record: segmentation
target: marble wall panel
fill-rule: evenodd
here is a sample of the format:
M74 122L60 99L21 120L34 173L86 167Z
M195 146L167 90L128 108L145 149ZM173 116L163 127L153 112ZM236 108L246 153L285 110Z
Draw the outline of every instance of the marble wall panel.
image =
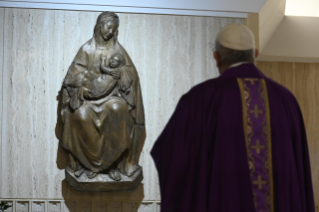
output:
M30 203L31 202L22 200L20 201L16 201L16 212L29 212L30 210Z
M10 206L12 207L10 207L3 211L7 212L11 212L15 211L15 205L13 200L10 200L0 199L0 202L5 202Z
M160 203L156 203L156 212L160 212L161 210L161 204Z
M105 201L105 197L111 195L102 193L86 194L72 190L63 182L64 176L64 169L67 164L66 154L60 145L61 133L61 122L58 118L59 108L58 102L62 81L77 51L86 41L92 37L94 25L99 12L88 12L0 8L0 17L4 20L0 24L0 42L2 42L0 53L2 64L0 74L2 82L0 93L2 101L1 107L1 157L0 198L18 198L37 199L46 198L67 200L67 211L78 207L76 199L84 198ZM136 66L140 77L146 115L147 137L140 162L144 169L144 175L143 188L134 193L126 194L122 193L112 194L113 200L123 202L125 198L136 201L160 200L156 170L149 154L154 142L172 113L180 97L194 85L218 75L213 59L212 50L217 33L224 26L230 23L237 22L244 23L244 19L160 15L126 14L120 13L119 41L126 49ZM128 205L120 203L121 210ZM109 207L116 207L110 203Z
M2 168L8 171L2 182L4 185L13 186L7 190L14 197L24 198L31 195L35 198L51 195L52 191L55 187L48 188L50 182L54 183L52 177L56 176L56 169L52 169L56 155L50 155L50 150L56 146L56 139L54 135L54 131L56 120L56 103L49 98L56 97L50 94L55 94L51 73L54 73L54 59L55 46L50 41L54 37L53 27L49 27L50 23L54 23L54 13L42 10L15 10L5 9L5 43L5 61L4 66L5 96L4 101L5 107L11 109L3 119L6 124L2 141L9 146L4 148L7 152L9 160L4 159L5 164Z
M94 199L93 201L87 200L65 201L61 199L60 200L48 199L47 200L41 199L34 200L32 199L0 199L0 201L7 202L14 207L11 207L4 211L7 212L21 212L25 211L38 212L92 212L107 212L111 211L112 212L116 211L125 212L160 212L160 202L156 201L128 201L124 199L121 201L115 201L107 199L95 201Z
M46 205L45 203L47 202L43 201L33 201L32 204L32 210L30 211L35 212L45 212L46 210Z
M63 208L62 210L62 205L60 201L49 201L48 204L48 212L62 212Z
M155 204L152 202L142 202L138 210L138 212L155 212Z
M0 102L1 100L0 107L0 148L2 145L2 120L3 96L3 91L2 93L3 87L3 70L4 46L4 21L0 21L0 60L0 84L1 82L0 89ZM4 8L0 8L0 20L4 20L5 15L4 13L5 9ZM2 159L0 155L0 176L2 176L2 166L1 164L3 160ZM2 185L0 180L0 182L0 188Z

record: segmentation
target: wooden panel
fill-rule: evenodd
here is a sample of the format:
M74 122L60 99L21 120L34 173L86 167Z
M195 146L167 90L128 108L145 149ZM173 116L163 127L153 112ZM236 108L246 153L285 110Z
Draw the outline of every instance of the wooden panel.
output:
M296 97L302 111L303 116L307 133L309 151L310 155L312 173L312 177L316 204L319 204L319 166L316 164L319 164L319 91L319 63L300 63L278 62L258 62L257 65L264 74L288 88Z
M292 63L271 62L270 62L258 62L258 66L267 76L283 85L293 92L294 87L293 80L294 82L293 68Z

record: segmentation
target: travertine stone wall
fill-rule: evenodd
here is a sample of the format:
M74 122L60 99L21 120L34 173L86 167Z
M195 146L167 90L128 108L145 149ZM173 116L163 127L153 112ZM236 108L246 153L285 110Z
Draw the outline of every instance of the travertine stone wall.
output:
M2 155L2 150L1 152L2 146L2 119L3 121L2 116L3 112L2 108L3 104L3 91L2 93L3 87L3 64L4 54L3 56L4 50L3 42L4 40L4 32L2 32L0 32L0 44L1 42L0 49L0 83L1 81L0 90L0 102L1 100L0 107L0 149L1 147L0 152L0 175L2 179L2 160L3 162ZM4 20L4 9L2 8L0 8L0 20ZM0 21L0 31L2 28L2 31L3 31L4 27L4 21ZM1 185L1 179L0 181L0 187ZM1 195L1 191L0 193Z
M218 75L212 53L215 38L219 30L227 24L235 22L244 23L244 19L158 15L120 14L119 42L124 46L134 62L139 73L141 83L146 115L147 137L140 162L144 170L144 177L143 186L136 191L126 194L122 192L104 193L100 194L92 193L78 193L63 182L64 176L64 168L68 162L64 150L60 147L61 125L57 115L59 111L58 107L61 85L69 66L78 50L93 34L94 24L99 13L89 12L0 8L0 75L1 79L0 94L1 101L0 108L1 157L0 170L0 199L11 199L15 205L14 210L18 211L18 207L27 207L31 210L44 204L45 211L50 211L51 203L57 201L70 210L72 204L64 204L64 201L73 201L79 211L84 211L83 199L88 202L90 211L97 208L96 203L121 204L119 211L129 211L123 208L132 201L141 205L141 211L154 211L159 205L160 197L156 171L149 153L155 140L169 118L182 94L188 91L193 85Z

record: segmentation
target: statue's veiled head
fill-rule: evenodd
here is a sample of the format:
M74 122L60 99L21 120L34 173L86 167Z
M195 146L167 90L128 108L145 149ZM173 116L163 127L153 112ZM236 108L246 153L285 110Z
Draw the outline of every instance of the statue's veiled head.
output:
M103 38L106 41L110 39L117 33L119 25L119 18L116 13L110 12L103 12L98 16L94 31L94 35L96 36L100 34Z

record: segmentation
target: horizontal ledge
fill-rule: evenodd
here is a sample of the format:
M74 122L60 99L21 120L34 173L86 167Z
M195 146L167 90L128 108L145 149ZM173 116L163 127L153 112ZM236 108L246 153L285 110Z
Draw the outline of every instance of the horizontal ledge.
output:
M39 198L0 198L0 201L7 202L45 202L43 203L49 202L47 203L56 202L61 202L61 203L69 201L74 201L89 200L89 198L85 199L80 199L76 198L72 199L59 198L61 199ZM154 203L159 204L162 202L159 200L141 200L143 201L135 200L131 200L127 201L126 199L110 200L92 199L88 202L138 202L142 204L152 204Z
M258 61L262 61L279 62L288 62L305 63L319 63L319 58L304 58L300 57L278 56L277 56L259 55L256 59L258 63Z
M310 18L319 18L319 14L317 15L313 15L305 14L301 15L303 14L285 14L285 16L299 17Z
M42 3L24 2L16 2L0 1L0 7L16 8L49 9L59 10L92 11L109 11L123 13L131 13L152 14L175 15L199 16L221 17L238 18L247 18L247 13L232 12L214 11L191 10L173 9L151 8L129 7L115 6L93 5L69 4Z

